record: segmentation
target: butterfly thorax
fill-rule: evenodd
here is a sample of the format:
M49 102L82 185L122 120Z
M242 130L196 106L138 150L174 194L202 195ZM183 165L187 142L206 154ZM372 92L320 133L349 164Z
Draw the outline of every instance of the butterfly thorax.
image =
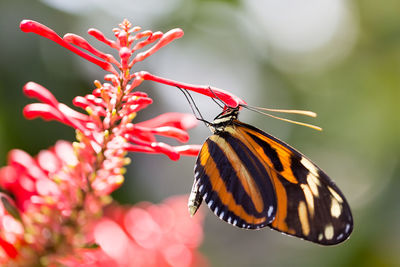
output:
M225 110L216 117L215 118L213 122L209 124L209 127L211 131L215 134L221 132L223 132L226 126L231 125L232 125L233 121L237 119L239 110L238 108L227 108L229 109Z

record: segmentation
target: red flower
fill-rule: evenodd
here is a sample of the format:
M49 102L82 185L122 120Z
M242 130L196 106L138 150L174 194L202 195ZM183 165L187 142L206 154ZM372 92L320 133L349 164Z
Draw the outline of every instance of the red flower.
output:
M104 218L97 222L92 227L93 242L99 247L90 249L82 249L75 251L75 255L64 258L61 262L70 266L106 266L141 266L145 267L158 266L207 266L207 262L196 250L202 240L202 216L192 219L188 217L186 208L187 196L169 198L160 205L155 205L148 203L141 203L132 207L124 207L113 204L106 208Z
M118 50L119 59L95 49L82 37L68 33L62 38L49 28L35 21L23 20L19 27L25 32L33 32L51 40L107 71L104 84L95 80L93 92L85 96L77 96L72 103L86 112L79 112L58 101L51 92L39 84L28 82L23 89L25 94L40 101L26 106L23 111L24 117L31 119L39 117L46 120L55 120L65 124L76 130L77 142L58 141L51 149L41 151L35 158L20 150L12 150L8 157L8 165L0 169L0 187L4 192L0 193L0 264L20 266L27 265L38 266L57 266L61 263L68 266L205 266L207 261L196 251L202 240L201 217L189 218L186 207L186 201L182 198L172 198L157 206L146 202L132 207L122 207L111 201L110 193L124 182L125 165L131 162L126 156L128 151L164 154L173 160L178 160L181 155L197 156L200 145L184 145L190 139L187 130L195 126L197 121L193 115L174 113L166 113L144 122L134 123L135 114L154 102L146 93L134 91L144 80L150 80L182 88L220 99L228 105L235 107L246 102L231 94L216 88L186 84L155 76L146 72L131 72L134 64L147 58L164 46L183 35L182 29L174 29L165 33L144 31L125 20L114 30L115 40L108 39L98 30L90 29L88 33L111 48ZM158 141L158 135L174 139L183 144L177 146ZM151 47L139 53L146 45Z

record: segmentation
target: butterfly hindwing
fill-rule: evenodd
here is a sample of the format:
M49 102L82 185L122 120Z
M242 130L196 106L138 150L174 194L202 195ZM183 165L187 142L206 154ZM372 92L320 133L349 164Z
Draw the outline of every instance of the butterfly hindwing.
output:
M353 221L349 205L340 190L322 170L300 153L283 142L254 127L235 120L232 133L240 139L247 140L248 144L265 165L268 170L269 176L273 184L277 201L277 209L275 218L269 226L279 231L324 245L336 244L346 240L352 231Z
M222 131L211 136L204 144L199 154L195 168L195 181L198 192L213 212L221 219L241 228L255 229L267 226L275 218L276 206L276 199L273 186L266 169L254 153L254 151L249 150L247 144L242 142L234 137L227 131Z

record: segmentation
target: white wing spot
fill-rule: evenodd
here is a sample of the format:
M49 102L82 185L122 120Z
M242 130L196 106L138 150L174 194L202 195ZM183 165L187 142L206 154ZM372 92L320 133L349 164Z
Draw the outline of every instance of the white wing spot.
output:
M207 197L208 195L206 192L203 196L204 201ZM212 200L209 201L212 202Z
M201 192L203 191L204 187L204 185L202 185L200 186L198 191Z
M243 223L242 226L242 228L245 228L246 226L247 225Z
M231 224L232 222L232 217L228 217L227 220L227 222Z
M339 234L341 235L338 235L336 239L338 239L336 240L342 239L343 235L343 233Z
M343 200L337 192L330 187L328 185L328 188L331 193L336 200L338 200L339 203L342 203L343 201Z
M199 172L197 170L195 173L195 178L197 179L199 175Z
M349 231L350 229L350 224L346 224L345 231L346 235Z
M334 218L338 218L340 216L342 207L341 206L338 201L334 198L332 198L331 208L330 210L331 214Z
M222 211L219 216L220 219L223 219L224 215L224 211Z
M237 219L235 219L232 224L236 226L237 224Z
M217 216L218 215L218 211L219 207L217 206L216 205L214 212Z
M270 205L267 213L268 217L271 217L272 213L274 209L274 208L271 204L271 207Z
M213 200L210 200L207 204L210 209L211 209L211 207L213 204Z
M330 224L326 226L324 232L325 238L328 240L332 239L334 235L334 229L332 225L333 224Z
M300 185L304 193L306 201L311 218L312 217L314 216L314 198L312 193L309 187L305 184L302 184Z
M302 226L302 231L305 236L308 236L310 232L310 228L307 211L306 205L304 201L300 201L298 207L298 215L300 220L301 228Z
M318 179L311 173L310 172L307 176L307 182L311 190L313 195L316 197L320 196L319 195L318 189L318 185L320 183ZM318 181L318 184L317 183Z
M250 229L251 225L247 225L246 228L249 229Z
M313 174L315 175L313 176L318 176L318 170L316 166L314 164L304 157L302 157L301 162L308 170L310 172Z
M318 241L321 241L323 239L323 235L321 232L318 236Z

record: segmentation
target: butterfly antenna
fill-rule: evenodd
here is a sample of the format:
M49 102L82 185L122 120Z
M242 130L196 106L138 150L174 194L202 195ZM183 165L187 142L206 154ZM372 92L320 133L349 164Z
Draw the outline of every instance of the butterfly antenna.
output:
M208 88L210 91L215 97L215 98L211 98L221 109L224 109L225 105L226 106L225 102L220 99L211 88L210 85ZM216 97L216 99L220 101L222 103L220 103L216 101L215 99Z
M267 113L263 111L275 112L292 114L296 114L303 115L311 117L316 117L317 115L316 113L311 111L298 110L294 110L274 109L262 108L258 107L254 107L246 105L240 105L243 107L247 109L267 116L280 120L299 125L314 129L322 132L322 128L311 124L296 121L284 118L278 117L268 113Z
M312 117L316 117L317 115L315 112L303 110L295 110L277 109L273 109L260 107L248 106L247 107L258 110L273 112L283 113L296 114Z
M190 93L186 90L181 88L178 86L176 86L183 94L188 102L193 113L197 120L202 121L208 127L211 123L204 119L193 98Z

